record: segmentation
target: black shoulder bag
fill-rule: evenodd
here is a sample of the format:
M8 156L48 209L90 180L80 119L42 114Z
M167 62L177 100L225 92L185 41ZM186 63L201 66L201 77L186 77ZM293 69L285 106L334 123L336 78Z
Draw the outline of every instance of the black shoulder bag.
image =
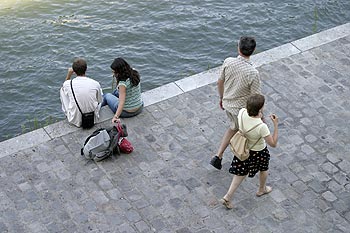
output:
M72 84L72 79L70 83L71 87L72 93L76 104L79 110L82 115L82 122L81 127L84 129L89 129L93 127L94 125L94 111L86 113L83 113L81 110L80 106L79 106L76 98L75 95Z

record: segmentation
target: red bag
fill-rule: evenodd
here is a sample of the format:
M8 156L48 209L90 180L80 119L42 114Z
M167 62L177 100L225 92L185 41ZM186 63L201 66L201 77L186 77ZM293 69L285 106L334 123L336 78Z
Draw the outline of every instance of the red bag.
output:
M133 147L130 142L126 139L127 134L126 130L126 126L124 124L124 128L119 121L116 126L117 129L120 134L120 138L118 142L119 149L121 153L125 153L128 154L132 152L134 148Z
M120 152L128 154L132 152L134 148L133 147L129 141L124 137L121 137L118 143L120 151Z

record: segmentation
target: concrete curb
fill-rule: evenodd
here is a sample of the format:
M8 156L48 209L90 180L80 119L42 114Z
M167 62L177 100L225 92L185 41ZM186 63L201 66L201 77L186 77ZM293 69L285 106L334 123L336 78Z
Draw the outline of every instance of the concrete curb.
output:
M277 47L257 54L251 57L253 64L257 67L297 54L350 35L350 22L318 33ZM141 93L146 107L148 106L173 97L195 89L212 83L216 81L219 74L220 66L206 71L202 72L151 90ZM19 136L2 142L0 142L0 158L10 155L17 152L40 144L61 136L80 130L80 129L69 124L64 120L28 133ZM99 122L103 122L112 118L113 114L107 106L101 109Z

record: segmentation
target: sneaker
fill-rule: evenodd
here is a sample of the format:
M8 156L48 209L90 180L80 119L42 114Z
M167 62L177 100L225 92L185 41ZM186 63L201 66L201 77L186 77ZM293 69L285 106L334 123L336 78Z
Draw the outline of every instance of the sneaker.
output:
M223 160L221 159L217 156L215 156L211 159L210 164L216 168L216 169L221 170L222 166L221 161Z

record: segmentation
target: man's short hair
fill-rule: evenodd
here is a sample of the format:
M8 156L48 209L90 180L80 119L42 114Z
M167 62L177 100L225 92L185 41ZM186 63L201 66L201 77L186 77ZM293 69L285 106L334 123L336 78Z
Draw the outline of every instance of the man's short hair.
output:
M256 42L254 37L242 36L239 41L239 49L240 51L243 55L248 56L252 55L256 47Z
M74 72L79 76L85 75L87 68L87 64L85 60L81 58L76 58L73 62L72 67Z
M265 97L263 95L259 94L255 94L248 97L248 98L246 106L247 111L249 116L258 116L259 114L260 109L264 106L265 101Z

